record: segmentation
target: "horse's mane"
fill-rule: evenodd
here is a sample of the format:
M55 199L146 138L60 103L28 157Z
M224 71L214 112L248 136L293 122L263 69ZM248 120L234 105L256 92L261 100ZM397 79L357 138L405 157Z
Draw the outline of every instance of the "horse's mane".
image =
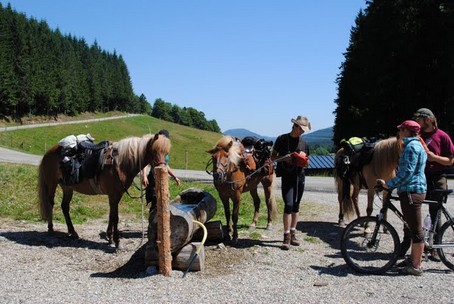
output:
M171 145L169 139L162 135L159 136L158 139L154 140L154 135L148 134L141 137L128 137L114 143L114 148L116 148L118 152L118 163L122 168L129 167L133 167L138 166L141 168L148 164L144 163L146 154L148 149L152 149L152 153L159 155L164 155L168 154Z
M386 172L389 172L390 167L395 168L397 167L399 158L402 148L400 141L395 137L390 137L390 138L378 141L375 145L374 150L374 154L372 158L371 164L373 167L373 169L377 176L382 176L386 175Z
M235 138L231 136L227 136L223 136L216 144L216 147L218 147L222 149L227 152L229 156L229 160L235 164L237 166L242 158L241 153L241 143Z
M117 161L120 166L125 166L130 167L134 166L139 163L139 159L143 159L145 151L145 148L148 142L152 139L152 135L145 135L142 137L128 137L121 140L115 143L113 147L117 149L118 153Z

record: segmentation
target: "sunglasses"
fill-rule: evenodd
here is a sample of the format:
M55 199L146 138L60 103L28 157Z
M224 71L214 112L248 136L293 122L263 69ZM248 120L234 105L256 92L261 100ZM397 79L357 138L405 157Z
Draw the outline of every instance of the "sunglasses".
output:
M427 117L429 116L425 114L421 114L417 113L419 114L414 114L413 119L414 120L418 120L416 119L423 118Z

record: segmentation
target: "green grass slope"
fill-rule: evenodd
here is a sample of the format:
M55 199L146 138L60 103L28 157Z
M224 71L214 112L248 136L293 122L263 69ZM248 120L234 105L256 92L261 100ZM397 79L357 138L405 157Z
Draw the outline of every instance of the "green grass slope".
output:
M171 135L172 147L170 154L171 167L177 169L204 170L209 157L206 151L212 148L219 139L221 138L222 134L200 130L157 119L150 116L143 115L132 117L85 123L66 124L54 126L31 128L4 132L0 132L0 146L28 153L39 155L43 155L47 149L56 144L63 138L69 135L74 135L90 133L95 138L96 142L107 140L112 141L117 141L123 138L131 136L142 136L149 133L155 134L161 129L168 129Z

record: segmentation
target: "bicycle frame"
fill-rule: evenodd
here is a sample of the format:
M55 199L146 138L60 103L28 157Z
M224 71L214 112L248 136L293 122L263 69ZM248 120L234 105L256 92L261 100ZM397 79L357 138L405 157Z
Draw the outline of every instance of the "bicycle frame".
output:
M436 233L435 229L436 229L437 226L439 221L441 221L441 214L443 213L448 223L449 222L454 222L453 218L449 212L444 206L444 205L447 201L447 200L449 193L448 193L444 195L441 202L436 201L427 200L423 201L423 203L432 204L436 204L438 205L436 218L435 219L434 223L429 231L429 247L430 249L434 249L448 247L452 247L452 245L440 244L434 244L434 237Z
M437 210L437 214L434 223L429 231L428 249L434 249L448 247L452 247L452 245L440 244L434 244L434 237L436 233L435 229L436 229L438 222L441 221L441 214L443 214L448 222L454 222L453 218L449 212L444 206L447 200L449 193L447 193L442 195L442 201L425 200L421 203L426 204L435 204L438 206ZM368 244L369 247L373 247L375 244L379 230L380 225L387 211L390 210L400 219L407 228L409 228L408 224L404 219L403 215L399 209L391 202L391 200L400 201L400 197L389 194L384 200L383 207L377 215L377 225L376 225L371 239ZM443 190L438 192L444 193ZM379 197L377 190L377 196Z
M342 234L340 247L342 256L348 265L354 270L361 273L374 274L382 274L391 268L395 263L400 252L400 240L399 235L395 228L387 219L388 210L392 211L409 230L409 227L400 209L392 200L396 201L400 201L400 197L391 195L388 191L382 198L377 190L377 196L383 201L383 205L379 212L376 216L370 216L360 217L354 220L347 225ZM454 190L439 190L439 201L425 200L421 203L430 204L437 204L437 213L434 225L426 235L429 239L424 240L430 244L425 245L426 259L428 252L432 249L437 249L441 260L449 269L454 270L454 219L445 207L448 195ZM438 232L437 225L441 219L443 213L447 221L442 225Z
M408 229L409 227L407 223L404 219L403 215L400 211L391 201L392 200L400 200L400 198L396 196L393 196L389 193L390 194L383 198L383 207L382 207L377 215L377 224L374 229L372 236L369 242L368 243L368 247L370 248L374 247L376 242L378 233L379 233L379 229L384 218L388 210L391 210L404 224ZM381 197L377 194L379 193L377 190L376 194L379 198Z

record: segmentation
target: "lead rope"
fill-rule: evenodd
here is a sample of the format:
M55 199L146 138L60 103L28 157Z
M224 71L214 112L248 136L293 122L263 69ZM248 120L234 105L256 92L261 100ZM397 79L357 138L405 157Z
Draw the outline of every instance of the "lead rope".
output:
M139 186L140 190L141 196L140 194L141 206L141 223L142 233L142 237L140 242L136 248L136 250L140 248L140 247L143 243L145 237L144 220L144 212L146 201L146 199L144 203L143 194L143 189L142 184L143 186L143 180L141 163L141 159L139 158L139 172L140 188Z

